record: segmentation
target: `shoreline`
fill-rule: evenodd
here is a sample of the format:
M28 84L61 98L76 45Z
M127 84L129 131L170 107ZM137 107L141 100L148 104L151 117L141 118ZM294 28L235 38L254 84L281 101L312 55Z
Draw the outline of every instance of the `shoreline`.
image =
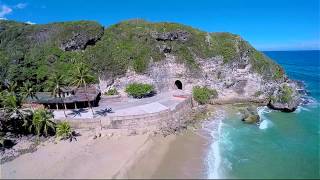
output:
M227 111L227 107L223 106L211 105L210 110L214 109L214 114L205 120L200 122L201 127L197 127L191 126L182 132L174 136L175 138L169 142L169 148L165 151L159 150L162 152L160 153L156 151L163 145L158 143L147 154L137 161L137 163L130 169L128 175L122 178L145 178L149 179L170 178L184 178L188 179L193 178L193 179L202 178L200 179L211 177L209 172L211 168L209 164L210 162L214 162L213 168L218 169L221 161L219 149L212 149L212 146L217 147L220 137L222 121L226 117ZM159 154L163 154L160 157Z
M166 172L165 164L171 164L170 161L180 155L181 164L185 161L182 156L188 157L188 153L199 155L197 160L193 160L196 165L192 165L192 169L197 169L208 170L207 164L199 164L200 161L207 162L208 155L211 151L210 146L216 143L218 139L216 135L220 128L212 127L212 123L220 125L225 117L228 106L222 105L208 105L206 113L211 112L210 116L206 120L198 121L194 120L187 124L187 128L176 134L172 134L165 137L157 135L151 133L147 134L122 134L112 133L111 137L108 131L103 132L102 136L94 140L92 138L95 132L84 132L77 142L71 142L63 141L56 144L46 142L40 146L36 152L24 154L9 162L2 164L1 168L3 172L2 178L17 178L21 177L26 178L67 178L71 177L90 178L160 178L159 174L167 173L170 179L170 172ZM188 152L180 148L189 140L199 146L189 148ZM194 178L203 178L207 177L209 172L196 172L198 176L191 176ZM38 169L40 173L25 168L25 164L33 164L33 168ZM101 149L105 149L106 156L115 156L114 160L107 158L102 154ZM44 159L48 164L45 168L37 164ZM87 155L88 151L96 155L79 158L79 156ZM213 152L214 154L214 161L219 158L217 152ZM79 169L89 172L88 174L78 173ZM115 158L117 163L112 165L113 169L109 169L110 163L114 163ZM127 156L120 155L123 150L127 151ZM67 160L67 164L61 163L62 159ZM86 163L79 166L79 161ZM76 149L69 152L68 148ZM99 168L93 164L100 164ZM59 162L50 162L55 159ZM217 169L217 163L213 166ZM173 148L176 144L181 144ZM70 153L72 157L67 157ZM98 160L96 156L101 157ZM216 123L218 119L220 123ZM118 147L125 147L124 149ZM64 154L63 156L57 154ZM203 148L197 149L199 147ZM217 151L217 149L212 150ZM58 155L58 157L53 156Z

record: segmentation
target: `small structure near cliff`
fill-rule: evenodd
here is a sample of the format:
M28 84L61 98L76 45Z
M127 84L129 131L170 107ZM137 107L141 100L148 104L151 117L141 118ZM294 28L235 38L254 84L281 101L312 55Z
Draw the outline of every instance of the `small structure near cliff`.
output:
M47 108L52 109L71 109L84 108L89 106L89 104L94 107L99 105L98 104L100 99L101 94L99 90L92 86L92 87L87 88L87 91L83 88L61 88L60 93L54 96L49 92L37 92L35 98L30 99L29 97L28 102L29 103L41 104L43 105Z

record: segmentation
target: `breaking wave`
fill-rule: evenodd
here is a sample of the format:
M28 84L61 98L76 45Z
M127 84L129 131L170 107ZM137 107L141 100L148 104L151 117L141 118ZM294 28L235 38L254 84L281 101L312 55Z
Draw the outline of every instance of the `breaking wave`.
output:
M216 117L215 118L208 126L208 129L211 129L210 134L210 135L212 139L212 143L210 144L210 148L207 157L207 178L210 179L217 179L221 178L222 175L221 174L219 171L220 166L222 161L220 149L221 133L221 129L223 124L222 121L223 120L225 116L224 117L225 112L219 112L220 116Z
M260 117L261 121L259 125L259 129L266 129L272 126L273 126L273 125L272 121L268 119L265 115L266 114L270 113L273 111L266 106L262 106L264 107L258 107L257 110L258 114Z

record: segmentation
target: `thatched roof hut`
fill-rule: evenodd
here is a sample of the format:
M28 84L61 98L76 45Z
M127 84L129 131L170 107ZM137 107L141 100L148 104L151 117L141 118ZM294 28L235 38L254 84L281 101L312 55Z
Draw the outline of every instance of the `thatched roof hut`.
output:
M67 108L88 106L88 102L90 102L92 106L97 106L100 99L101 93L95 86L89 86L86 91L83 87L78 88L74 87L65 87L61 88L58 94L54 95L52 93L48 92L37 92L34 98L29 98L27 102L32 103L42 104L48 108L52 108L66 105L68 107Z

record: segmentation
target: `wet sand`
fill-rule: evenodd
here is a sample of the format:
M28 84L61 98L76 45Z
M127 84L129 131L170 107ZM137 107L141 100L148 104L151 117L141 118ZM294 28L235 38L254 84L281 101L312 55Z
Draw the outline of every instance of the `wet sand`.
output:
M149 179L178 178L188 179L203 178L207 178L206 169L206 156L208 148L209 142L208 136L200 130L195 131L188 131L178 135L174 137L162 139L155 139L156 142L153 147L150 148L149 152L140 159L131 167L123 178L145 178Z
M212 143L216 142L219 138L219 134L218 130L219 125L226 115L225 107L219 106L212 106L214 113L210 119L210 121L204 122L202 128L195 130L188 130L171 138L159 139L154 144L154 146L149 149L148 153L141 158L129 169L124 178L135 178L158 179L162 179L166 178L171 179L177 178L182 179L206 179L214 173L214 167L216 164L209 166L207 160L209 155L212 155L208 160L215 162L217 158L217 153L211 152L216 149L212 149Z

